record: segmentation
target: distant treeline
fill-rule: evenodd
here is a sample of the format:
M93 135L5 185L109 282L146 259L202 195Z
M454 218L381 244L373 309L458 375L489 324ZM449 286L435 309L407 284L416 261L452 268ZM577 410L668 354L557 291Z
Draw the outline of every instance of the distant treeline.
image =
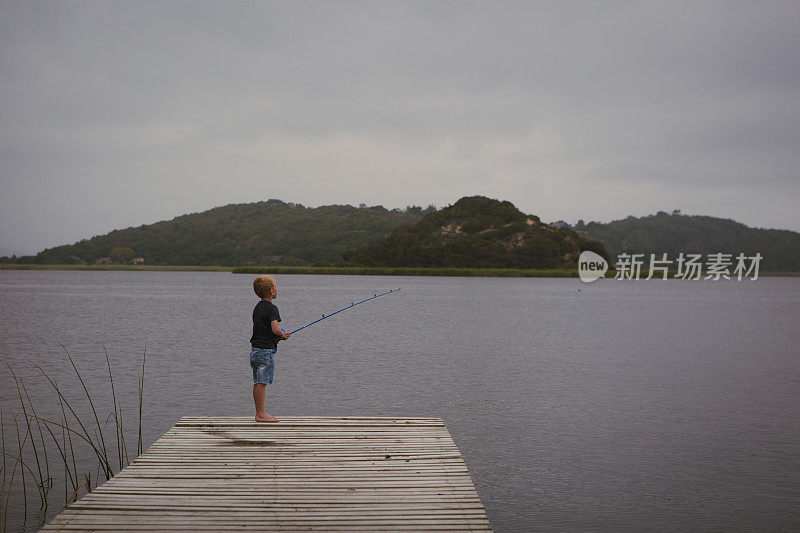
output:
M633 253L656 254L659 258L664 252L670 260L677 259L679 253L709 254L722 253L736 255L740 253L750 256L760 253L762 258L759 270L779 272L800 272L800 233L784 230L751 228L733 220L702 216L690 216L663 212L638 218L632 216L607 223L591 222L587 224L578 223L574 229L585 237L602 242L614 257L622 253Z
M269 201L246 204L233 204L152 224L118 230L73 244L48 249L35 256L13 258L17 263L50 264L101 263L114 261L111 251L121 248L130 249L148 265L209 265L236 266L252 264L274 264L298 266L341 262L343 253L377 238L385 237L398 225L419 220L424 214L435 211L435 207L410 206L403 210L388 210L381 206L359 207L336 205L311 208L274 199Z
M513 204L483 197L466 197L438 211L432 206L389 210L381 206L336 205L311 208L275 200L246 204L233 204L164 221L115 231L71 244L48 249L34 256L0 257L0 263L90 266L116 265L173 266L187 265L233 267L241 266L414 268L539 270L574 268L581 250L594 250L612 263L620 253L666 254L675 260L680 252L703 254L724 253L762 256L761 272L800 272L800 234L794 231L750 228L733 220L662 212L640 218L632 217L607 223L580 221L574 228L565 223L543 224L538 216L521 213Z

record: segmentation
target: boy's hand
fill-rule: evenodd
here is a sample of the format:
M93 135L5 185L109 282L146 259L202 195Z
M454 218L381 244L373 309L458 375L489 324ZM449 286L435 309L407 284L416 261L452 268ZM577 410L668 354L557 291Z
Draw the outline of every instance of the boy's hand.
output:
M279 326L277 321L273 321L272 325L273 331L274 334L281 340L288 340L291 334L286 332L281 328Z

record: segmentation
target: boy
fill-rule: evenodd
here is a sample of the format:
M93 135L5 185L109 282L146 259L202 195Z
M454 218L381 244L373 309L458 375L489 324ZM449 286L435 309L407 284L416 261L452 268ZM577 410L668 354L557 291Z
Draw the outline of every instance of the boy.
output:
M279 325L281 320L278 309L271 301L277 297L277 286L274 278L268 274L255 279L253 283L254 291L261 300L255 307L252 314L253 324L253 334L250 340L251 344L250 363L253 373L253 397L256 411L255 420L259 422L278 422L277 418L266 413L265 404L265 391L267 383L271 384L273 380L277 342L289 339L290 334L282 331Z

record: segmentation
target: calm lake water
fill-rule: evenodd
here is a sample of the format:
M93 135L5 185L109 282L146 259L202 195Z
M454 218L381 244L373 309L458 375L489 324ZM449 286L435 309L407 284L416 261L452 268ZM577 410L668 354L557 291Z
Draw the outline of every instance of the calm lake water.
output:
M293 329L379 291L402 287L402 291L367 303L308 328L279 346L275 382L268 390L268 411L276 415L442 416L463 456L496 531L631 530L798 530L800 520L800 277L735 281L598 281L587 285L576 279L530 279L277 275L283 328ZM41 416L61 417L56 395L31 363L39 364L83 406L60 342L71 351L105 419L111 404L103 346L108 350L124 412L129 444L135 451L137 377L146 343L144 439L148 446L183 415L252 415L249 357L253 276L194 272L0 271L0 358L21 373ZM19 409L16 389L4 364L0 398L8 440L13 430L10 413ZM47 519L64 504L63 463L53 467L55 487ZM39 527L38 504L29 493L28 529ZM22 498L13 497L9 525L22 514ZM77 460L93 471L91 455L84 452Z

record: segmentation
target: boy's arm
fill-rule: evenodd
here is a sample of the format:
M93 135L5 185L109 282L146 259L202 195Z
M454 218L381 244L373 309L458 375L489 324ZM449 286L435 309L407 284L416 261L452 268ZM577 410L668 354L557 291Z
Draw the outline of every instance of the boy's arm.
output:
M271 329L274 334L284 340L286 340L290 337L290 333L284 333L281 329L278 321L274 319L271 323Z

